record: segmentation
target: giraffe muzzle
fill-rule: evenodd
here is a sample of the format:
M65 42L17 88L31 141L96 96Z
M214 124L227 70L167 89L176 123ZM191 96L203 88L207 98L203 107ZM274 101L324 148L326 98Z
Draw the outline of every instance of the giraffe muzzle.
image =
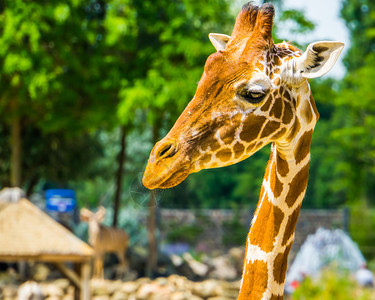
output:
M145 187L150 189L161 188L169 188L177 185L187 177L190 172L190 160L184 155L183 151L179 151L179 147L177 143L169 139L163 139L156 144L150 155L142 181Z

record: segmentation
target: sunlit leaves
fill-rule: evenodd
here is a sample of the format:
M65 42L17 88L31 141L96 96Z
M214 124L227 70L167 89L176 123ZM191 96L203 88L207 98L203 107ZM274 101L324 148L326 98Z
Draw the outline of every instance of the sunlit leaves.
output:
M21 53L21 55L13 53L9 53L9 54L5 56L3 68L3 72L6 74L12 74L16 72L22 72L30 70L32 67L32 62L29 57L26 56L24 51L23 56Z
M54 17L57 21L58 23L62 23L66 21L70 15L70 8L68 5L64 4L59 4L61 5L57 5L54 10Z

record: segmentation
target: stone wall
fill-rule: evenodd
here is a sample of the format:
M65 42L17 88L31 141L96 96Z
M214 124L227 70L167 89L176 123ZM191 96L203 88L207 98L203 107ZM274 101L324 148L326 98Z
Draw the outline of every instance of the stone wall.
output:
M188 225L201 228L201 232L197 236L197 240L196 245L204 250L209 252L217 250L227 251L231 245L226 246L224 242L225 238L225 234L228 234L224 225L238 220L245 230L245 233L248 229L253 215L253 211L239 211L218 209L216 210L194 210L172 209L160 209L158 215L159 228L161 229L161 240L165 242L170 232L177 228ZM345 230L347 226L346 210L302 210L300 214L296 229L295 241L292 250L293 254L297 251L308 235L314 233L320 227L329 228L341 228ZM246 237L246 232L243 237L243 245L245 245Z

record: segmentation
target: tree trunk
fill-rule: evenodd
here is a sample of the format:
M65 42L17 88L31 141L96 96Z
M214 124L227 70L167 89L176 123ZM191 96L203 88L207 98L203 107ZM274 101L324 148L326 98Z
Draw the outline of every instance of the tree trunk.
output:
M29 181L28 184L26 191L26 195L29 199L30 197L33 192L35 187L39 181L39 176L37 175L33 175Z
M121 129L121 139L120 137L121 148L118 157L118 167L116 179L116 188L114 200L114 208L113 223L113 227L117 227L118 223L118 217L121 197L123 180L124 164L126 160L126 142L127 130L126 126L122 126Z
M149 249L148 262L147 266L146 275L149 277L153 277L156 271L157 266L158 250L156 235L156 208L157 210L156 204L157 206L156 197L156 191L152 190L151 192L150 190L150 197L148 207L149 207L148 228L148 235Z
M157 205L156 196L156 190L150 191L150 196L148 205L149 209L149 213L147 225L148 227L148 239L149 249L148 262L146 272L147 277L153 277L156 271L157 266L158 252L158 248L156 236L156 231L157 227L156 220ZM158 134L160 126L159 125L160 122L155 122L153 129L153 144L156 144L159 138L159 134Z
M12 187L21 187L21 175L22 153L22 145L21 130L21 126L20 119L18 111L18 103L17 99L13 99L11 104L12 108L12 114L13 116L11 122L11 133L10 137L11 153L10 179L10 183Z

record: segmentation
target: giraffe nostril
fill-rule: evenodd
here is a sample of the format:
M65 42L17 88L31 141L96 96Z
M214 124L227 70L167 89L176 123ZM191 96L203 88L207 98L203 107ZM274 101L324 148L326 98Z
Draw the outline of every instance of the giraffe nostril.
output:
M169 142L165 144L160 146L158 150L156 155L156 159L159 159L171 157L177 152L176 147L173 143Z

